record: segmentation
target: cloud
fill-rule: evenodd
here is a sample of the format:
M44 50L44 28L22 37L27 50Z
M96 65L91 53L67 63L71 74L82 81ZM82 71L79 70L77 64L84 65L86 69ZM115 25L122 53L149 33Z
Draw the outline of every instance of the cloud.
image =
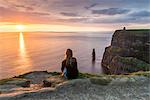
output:
M139 17L137 18L144 17L150 17L150 11L140 11L138 12L134 12L129 15L132 17L137 17L135 18Z
M18 8L24 8L22 9L33 11L35 9L33 7L22 5L13 5L16 6Z
M132 17L129 15L125 15L127 16L118 17L120 16L116 17L108 16L107 18L103 17L105 18L100 17L102 18L98 17L86 17L74 18L62 19L65 20L67 22L74 22L79 23L92 24L90 25L95 24L124 24L128 23L132 24L130 23L134 24L132 23L137 24L149 24L150 22L150 20L147 18L140 18Z
M89 9L98 5L98 3L95 3L90 5L84 8Z
M72 22L86 25L87 24L92 24L90 25L105 23L103 24L122 23L149 23L148 19L149 13L148 8L150 1L150 0L136 0L136 3L135 0L0 0L0 21L3 21L18 22L21 20L28 23L49 23L56 22L56 21L64 24L67 23L72 23Z
M8 8L2 7L0 7L0 11L2 15L0 16L7 16L7 17L12 16L19 16L17 15L26 16L31 16L29 15L36 16L40 16L51 15L49 13L39 12L30 12L22 11L12 10ZM10 16L8 16L8 15L9 15Z
M74 13L69 13L71 12L67 13L69 12L61 12L60 14L65 16L74 17L78 16L78 14Z
M63 19L59 19L66 22L71 22L82 23L86 23L84 22L88 20L88 18L80 17L82 18L73 18Z
M35 23L36 22L41 22L39 21L44 22L48 21L48 16L50 16L50 14L49 13L39 12L28 12L22 11L12 10L8 8L2 7L0 7L1 16L0 14L1 17L0 22L9 22L7 21L14 22L31 22Z
M92 14L96 14L107 15L111 15L124 14L128 13L130 10L126 9L116 8L107 8L109 9L96 10L92 10Z

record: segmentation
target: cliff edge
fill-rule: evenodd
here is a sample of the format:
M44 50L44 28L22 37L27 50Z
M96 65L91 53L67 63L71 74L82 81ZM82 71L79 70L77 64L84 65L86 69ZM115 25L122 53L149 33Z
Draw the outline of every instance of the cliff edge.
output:
M102 66L104 73L109 74L124 74L132 72L143 71L149 71L150 67L150 60L149 58L150 54L149 49L150 51L150 29L132 30L127 30L123 29L125 30L116 30L113 35L112 38L111 45L105 48L105 50L102 61Z
M132 73L129 75L109 75L97 74L80 73L78 79L68 80L67 80L62 77L61 78L61 73L57 72L38 71L34 71L32 72L26 73L22 75L16 76L12 78L0 80L0 100L64 100L62 99L69 100L123 100L121 99L128 100L149 100L150 95L149 88L149 82L150 72L140 72Z

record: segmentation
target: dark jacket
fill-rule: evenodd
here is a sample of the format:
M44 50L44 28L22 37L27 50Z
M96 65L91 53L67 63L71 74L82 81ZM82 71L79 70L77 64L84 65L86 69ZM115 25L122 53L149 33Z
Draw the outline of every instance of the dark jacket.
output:
M67 64L66 62L66 58L65 60L63 60L61 69L62 73L64 69L66 66L67 72L67 78L70 79L77 78L78 77L78 73L77 62L76 58L72 57L72 61L71 64Z

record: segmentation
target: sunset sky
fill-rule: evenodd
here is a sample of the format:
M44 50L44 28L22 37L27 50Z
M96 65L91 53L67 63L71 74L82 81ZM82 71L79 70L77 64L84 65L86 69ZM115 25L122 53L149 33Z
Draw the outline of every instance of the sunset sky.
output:
M149 28L150 24L150 0L0 0L0 32L6 32L10 31L12 32L19 31L16 27L16 25L23 25L24 29L21 31L55 31L60 32L60 31L64 32L83 31L112 31L118 29L119 29L125 26L128 28Z

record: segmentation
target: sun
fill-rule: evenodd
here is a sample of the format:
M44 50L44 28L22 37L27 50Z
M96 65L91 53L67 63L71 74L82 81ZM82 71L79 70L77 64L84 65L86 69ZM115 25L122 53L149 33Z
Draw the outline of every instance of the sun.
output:
M20 30L24 30L25 26L20 24L21 25L16 25L16 29L22 31Z

